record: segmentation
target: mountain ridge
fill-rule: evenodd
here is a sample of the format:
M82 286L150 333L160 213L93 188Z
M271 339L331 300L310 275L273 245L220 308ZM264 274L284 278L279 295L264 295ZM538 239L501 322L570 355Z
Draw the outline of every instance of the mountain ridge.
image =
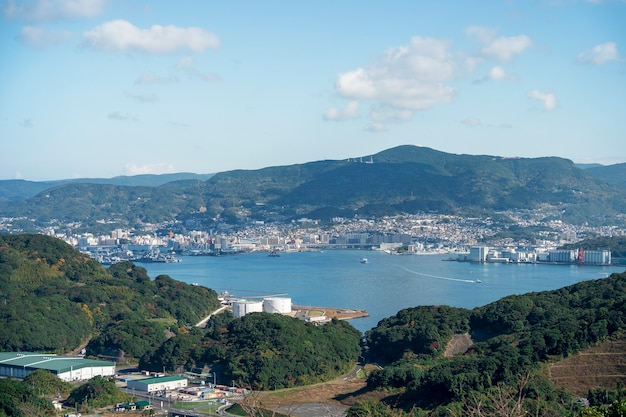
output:
M31 181L22 179L0 180L0 201L18 201L32 197L45 190L66 184L75 183L98 184L126 186L159 186L170 182L186 180L196 180L205 181L215 174L199 174L184 172L179 173L157 174L143 174L128 176L125 175L108 178L81 178L54 180L38 181Z
M306 217L327 220L336 215L378 216L420 212L435 212L444 214L487 215L508 210L531 210L548 207L555 217L571 223L602 223L619 221L626 203L626 189L591 175L594 168L580 169L571 161L560 157L510 158L487 155L452 154L414 145L403 145L363 157L340 160L327 160L250 170L236 170L217 173L202 182L198 177L162 183L157 186L101 184L73 182L45 190L25 200L0 203L0 214L13 217L26 216L40 222L56 220L63 222L77 221L95 227L94 219L115 223L122 227L177 220L209 227L217 222L240 224L250 220L289 219Z

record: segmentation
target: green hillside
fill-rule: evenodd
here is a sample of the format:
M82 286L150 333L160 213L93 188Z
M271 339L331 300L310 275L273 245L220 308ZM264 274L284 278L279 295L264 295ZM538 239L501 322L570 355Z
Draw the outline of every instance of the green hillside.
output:
M555 388L546 372L546 365L570 356L606 340L623 339L626 334L626 272L598 280L584 282L553 291L509 296L488 305L471 310L441 306L424 306L402 310L392 317L382 320L377 327L367 332L371 360L384 366L368 376L368 387L373 390L384 390L388 392L386 402L390 408L385 415L393 416L391 409L424 411L413 415L474 415L478 403L486 410L514 406L514 399L524 413L515 415L579 415L571 394ZM444 356L445 348L455 334L469 334L475 340L468 348L453 356ZM616 383L611 387L593 387L615 389ZM498 403L507 398L507 404ZM624 381L626 375L616 381Z
M157 187L170 182L191 180L196 181L205 181L210 178L213 174L176 173L174 174L162 174L158 175L150 174L146 174L131 176L119 176L111 178L77 178L61 180L47 181L5 180L0 180L0 201L18 201L27 199L35 196L41 192L65 184L95 184L125 186L138 186Z
M185 284L162 275L151 280L144 269L127 262L114 265L108 269L58 239L40 235L0 236L0 289L2 308L0 312L0 349L4 351L40 351L65 353L73 350L90 340L89 354L98 354L107 349L122 349L128 357L139 358L166 340L165 330L169 327L174 330L193 325L219 306L216 293L207 288Z
M326 220L338 215L352 215L373 216L425 212L467 215L491 215L501 210L549 208L554 217L573 224L620 224L626 204L626 190L599 179L562 158L508 158L449 154L431 149L406 145L361 158L338 161L323 161L253 170L238 170L216 174L204 182L193 180L174 181L158 186L141 186L77 183L65 184L46 190L27 200L0 204L0 214L9 217L27 217L40 226L64 227L74 221L73 229L86 230L120 227L176 220L194 227L212 228L216 223L243 224L246 220L255 219L284 221L304 217Z
M586 170L595 177L609 184L618 186L626 189L626 163L605 166L591 167Z

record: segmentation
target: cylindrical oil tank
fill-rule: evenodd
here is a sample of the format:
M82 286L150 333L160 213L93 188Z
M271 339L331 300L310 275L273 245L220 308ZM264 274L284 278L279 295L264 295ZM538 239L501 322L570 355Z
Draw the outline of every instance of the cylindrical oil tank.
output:
M291 312L291 298L279 297L271 297L263 299L263 311L267 313L273 313L286 314Z
M263 301L257 300L253 301L242 299L232 302L232 308L233 316L236 318L240 318L246 315L253 312L263 312Z

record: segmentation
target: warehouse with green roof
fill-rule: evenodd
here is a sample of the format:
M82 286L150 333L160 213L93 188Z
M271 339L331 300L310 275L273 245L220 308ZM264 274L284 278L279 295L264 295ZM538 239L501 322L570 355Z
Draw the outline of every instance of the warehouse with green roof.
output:
M176 376L164 376L162 377L158 377L142 379L132 380L127 381L127 389L131 389L143 392L147 392L149 393L161 391L170 391L189 386L187 378Z
M22 379L32 372L41 369L51 372L62 380L67 382L88 380L96 376L111 376L115 375L115 362L87 359L79 357L59 356L55 354L48 354L21 352L0 352L0 376L7 377L13 377Z

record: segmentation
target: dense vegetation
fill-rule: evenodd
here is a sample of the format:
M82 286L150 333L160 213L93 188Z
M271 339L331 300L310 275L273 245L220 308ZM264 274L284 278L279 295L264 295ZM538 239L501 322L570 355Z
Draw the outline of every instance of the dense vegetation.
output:
M56 415L51 402L48 397L66 394L71 390L71 384L61 381L59 378L47 371L42 370L38 370L25 377L22 381L12 378L4 378L0 379L0 417L9 416L19 417L32 416Z
M368 386L373 389L393 390L398 395L392 398L399 410L412 410L413 415L433 412L437 415L466 415L472 406L492 407L503 397L525 399L518 405L533 415L576 415L576 408L568 394L555 388L542 372L542 364L572 355L587 347L612 337L623 337L626 330L626 272L600 280L583 282L558 290L510 296L482 307L471 310L446 307L419 307L400 311L396 316L381 321L378 326L367 333L372 359L385 365L382 370L372 372L368 379ZM463 354L450 357L443 357L443 348L455 333L470 333L476 341ZM353 415L396 415L392 409L387 409L387 414L348 414Z
M0 378L0 417L7 417L54 416L58 415L52 404L51 398L66 398L64 405L83 412L93 408L108 406L120 402L128 402L133 398L129 395L124 393L117 387L112 379L97 376L82 384L73 387L68 383L62 382L59 378L47 371L39 370L30 374L21 381L14 378Z
M230 313L212 317L206 332L195 330L170 339L150 356L143 359L140 367L159 371L163 367L175 369L184 365L187 369L199 363L211 363L214 369L220 369L219 378L228 381L233 381L240 386L264 390L297 386L322 381L346 371L353 366L360 353L360 332L346 322L336 320L321 326L286 316L264 313L253 313L235 320Z
M67 406L72 407L78 410L85 410L91 407L102 407L117 403L130 401L133 398L120 390L112 379L100 376L96 376L85 383L77 386L72 389L69 396L64 403Z
M10 378L0 378L0 417L52 416L57 415L51 401L41 396L40 392L30 384L25 381L20 381Z
M205 181L210 178L213 174L174 173L176 174L162 174L158 175L150 174L145 174L130 176L121 176L110 178L78 178L50 181L5 180L0 180L0 201L18 201L27 199L33 197L41 192L61 185L81 183L86 184L99 184L121 186L140 186L157 187L171 182L191 180L198 181Z
M0 236L0 301L3 307L0 311L0 349L7 351L43 351L64 353L76 348L92 337L88 354L98 354L107 349L122 349L127 356L139 357L159 346L168 336L165 330L169 325L174 331L195 324L219 306L216 293L207 288L185 284L162 275L151 281L144 269L128 262L116 264L107 270L95 261L59 240L41 235Z
M424 212L491 215L499 211L514 209L531 209L551 207L554 218L575 224L608 224L618 222L626 202L626 191L597 178L563 158L507 158L450 154L416 146L401 146L372 155L372 164L358 160L342 161L323 161L254 170L238 170L216 174L205 181L195 180L181 180L155 186L83 182L72 182L47 189L26 200L0 203L0 212L7 216L33 218L40 225L60 225L75 221L85 228L99 228L98 219L105 219L113 225L133 226L148 222L181 221L181 226L211 228L216 222L237 223L246 219L281 220L304 216L324 220L343 213L371 216Z
M621 187L626 189L626 163L617 164L606 166L601 166L591 167L586 170L595 177L607 182L607 183Z

